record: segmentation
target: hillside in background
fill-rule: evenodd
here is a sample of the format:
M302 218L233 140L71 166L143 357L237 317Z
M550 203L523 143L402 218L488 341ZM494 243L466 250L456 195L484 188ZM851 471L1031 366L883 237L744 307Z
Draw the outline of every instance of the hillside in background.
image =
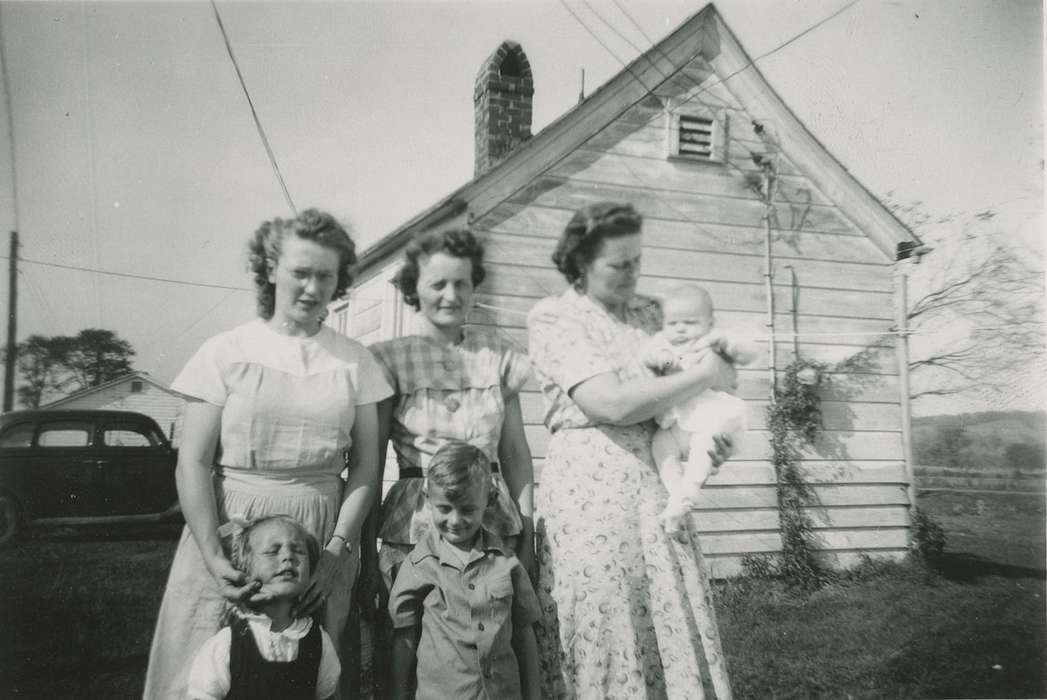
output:
M916 463L957 469L1020 472L1044 472L1047 459L1047 415L1042 411L989 411L985 412L920 417L913 419L913 444Z

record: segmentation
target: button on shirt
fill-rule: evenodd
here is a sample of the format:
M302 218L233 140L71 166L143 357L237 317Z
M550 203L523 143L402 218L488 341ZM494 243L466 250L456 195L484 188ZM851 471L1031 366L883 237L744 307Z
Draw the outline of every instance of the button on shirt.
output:
M435 531L429 531L403 563L390 595L389 611L396 629L422 625L422 631L417 652L417 699L521 698L519 667L511 644L513 630L532 625L540 616L538 602L525 570L510 549L495 535L481 529L481 537L470 553L452 552Z

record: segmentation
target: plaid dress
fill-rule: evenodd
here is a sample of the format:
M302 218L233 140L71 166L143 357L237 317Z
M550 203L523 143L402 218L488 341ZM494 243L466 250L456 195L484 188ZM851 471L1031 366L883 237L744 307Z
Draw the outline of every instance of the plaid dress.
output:
M419 470L424 473L433 454L448 440L455 439L467 442L484 451L492 462L497 462L499 441L504 420L506 402L518 393L529 377L530 366L526 355L491 328L467 327L461 344L443 344L427 336L413 335L380 342L370 347L394 391L394 405L390 439L401 470ZM416 475L399 479L391 488L382 505L378 535L384 544L413 546L427 530L429 520L422 491L423 479ZM489 509L483 523L487 530L503 537L518 534L522 528L519 513L500 474L494 476L499 493L497 505Z

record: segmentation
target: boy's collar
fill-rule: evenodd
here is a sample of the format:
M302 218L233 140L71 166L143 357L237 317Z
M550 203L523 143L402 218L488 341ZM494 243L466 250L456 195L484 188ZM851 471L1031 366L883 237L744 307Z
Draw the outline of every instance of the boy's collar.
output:
M410 556L412 563L417 564L427 557L437 558L441 564L449 564L459 568L456 562L445 558L441 552L439 532L434 528L430 528L426 534L416 545ZM480 559L489 551L496 552L502 555L507 555L510 551L499 536L481 527L478 538L470 553L468 564Z

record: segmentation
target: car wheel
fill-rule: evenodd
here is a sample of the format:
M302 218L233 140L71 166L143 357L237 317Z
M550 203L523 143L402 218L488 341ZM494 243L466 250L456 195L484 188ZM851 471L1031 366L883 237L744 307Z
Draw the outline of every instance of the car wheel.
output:
M21 508L18 501L10 492L0 491L0 548L10 546L17 538L22 528Z

